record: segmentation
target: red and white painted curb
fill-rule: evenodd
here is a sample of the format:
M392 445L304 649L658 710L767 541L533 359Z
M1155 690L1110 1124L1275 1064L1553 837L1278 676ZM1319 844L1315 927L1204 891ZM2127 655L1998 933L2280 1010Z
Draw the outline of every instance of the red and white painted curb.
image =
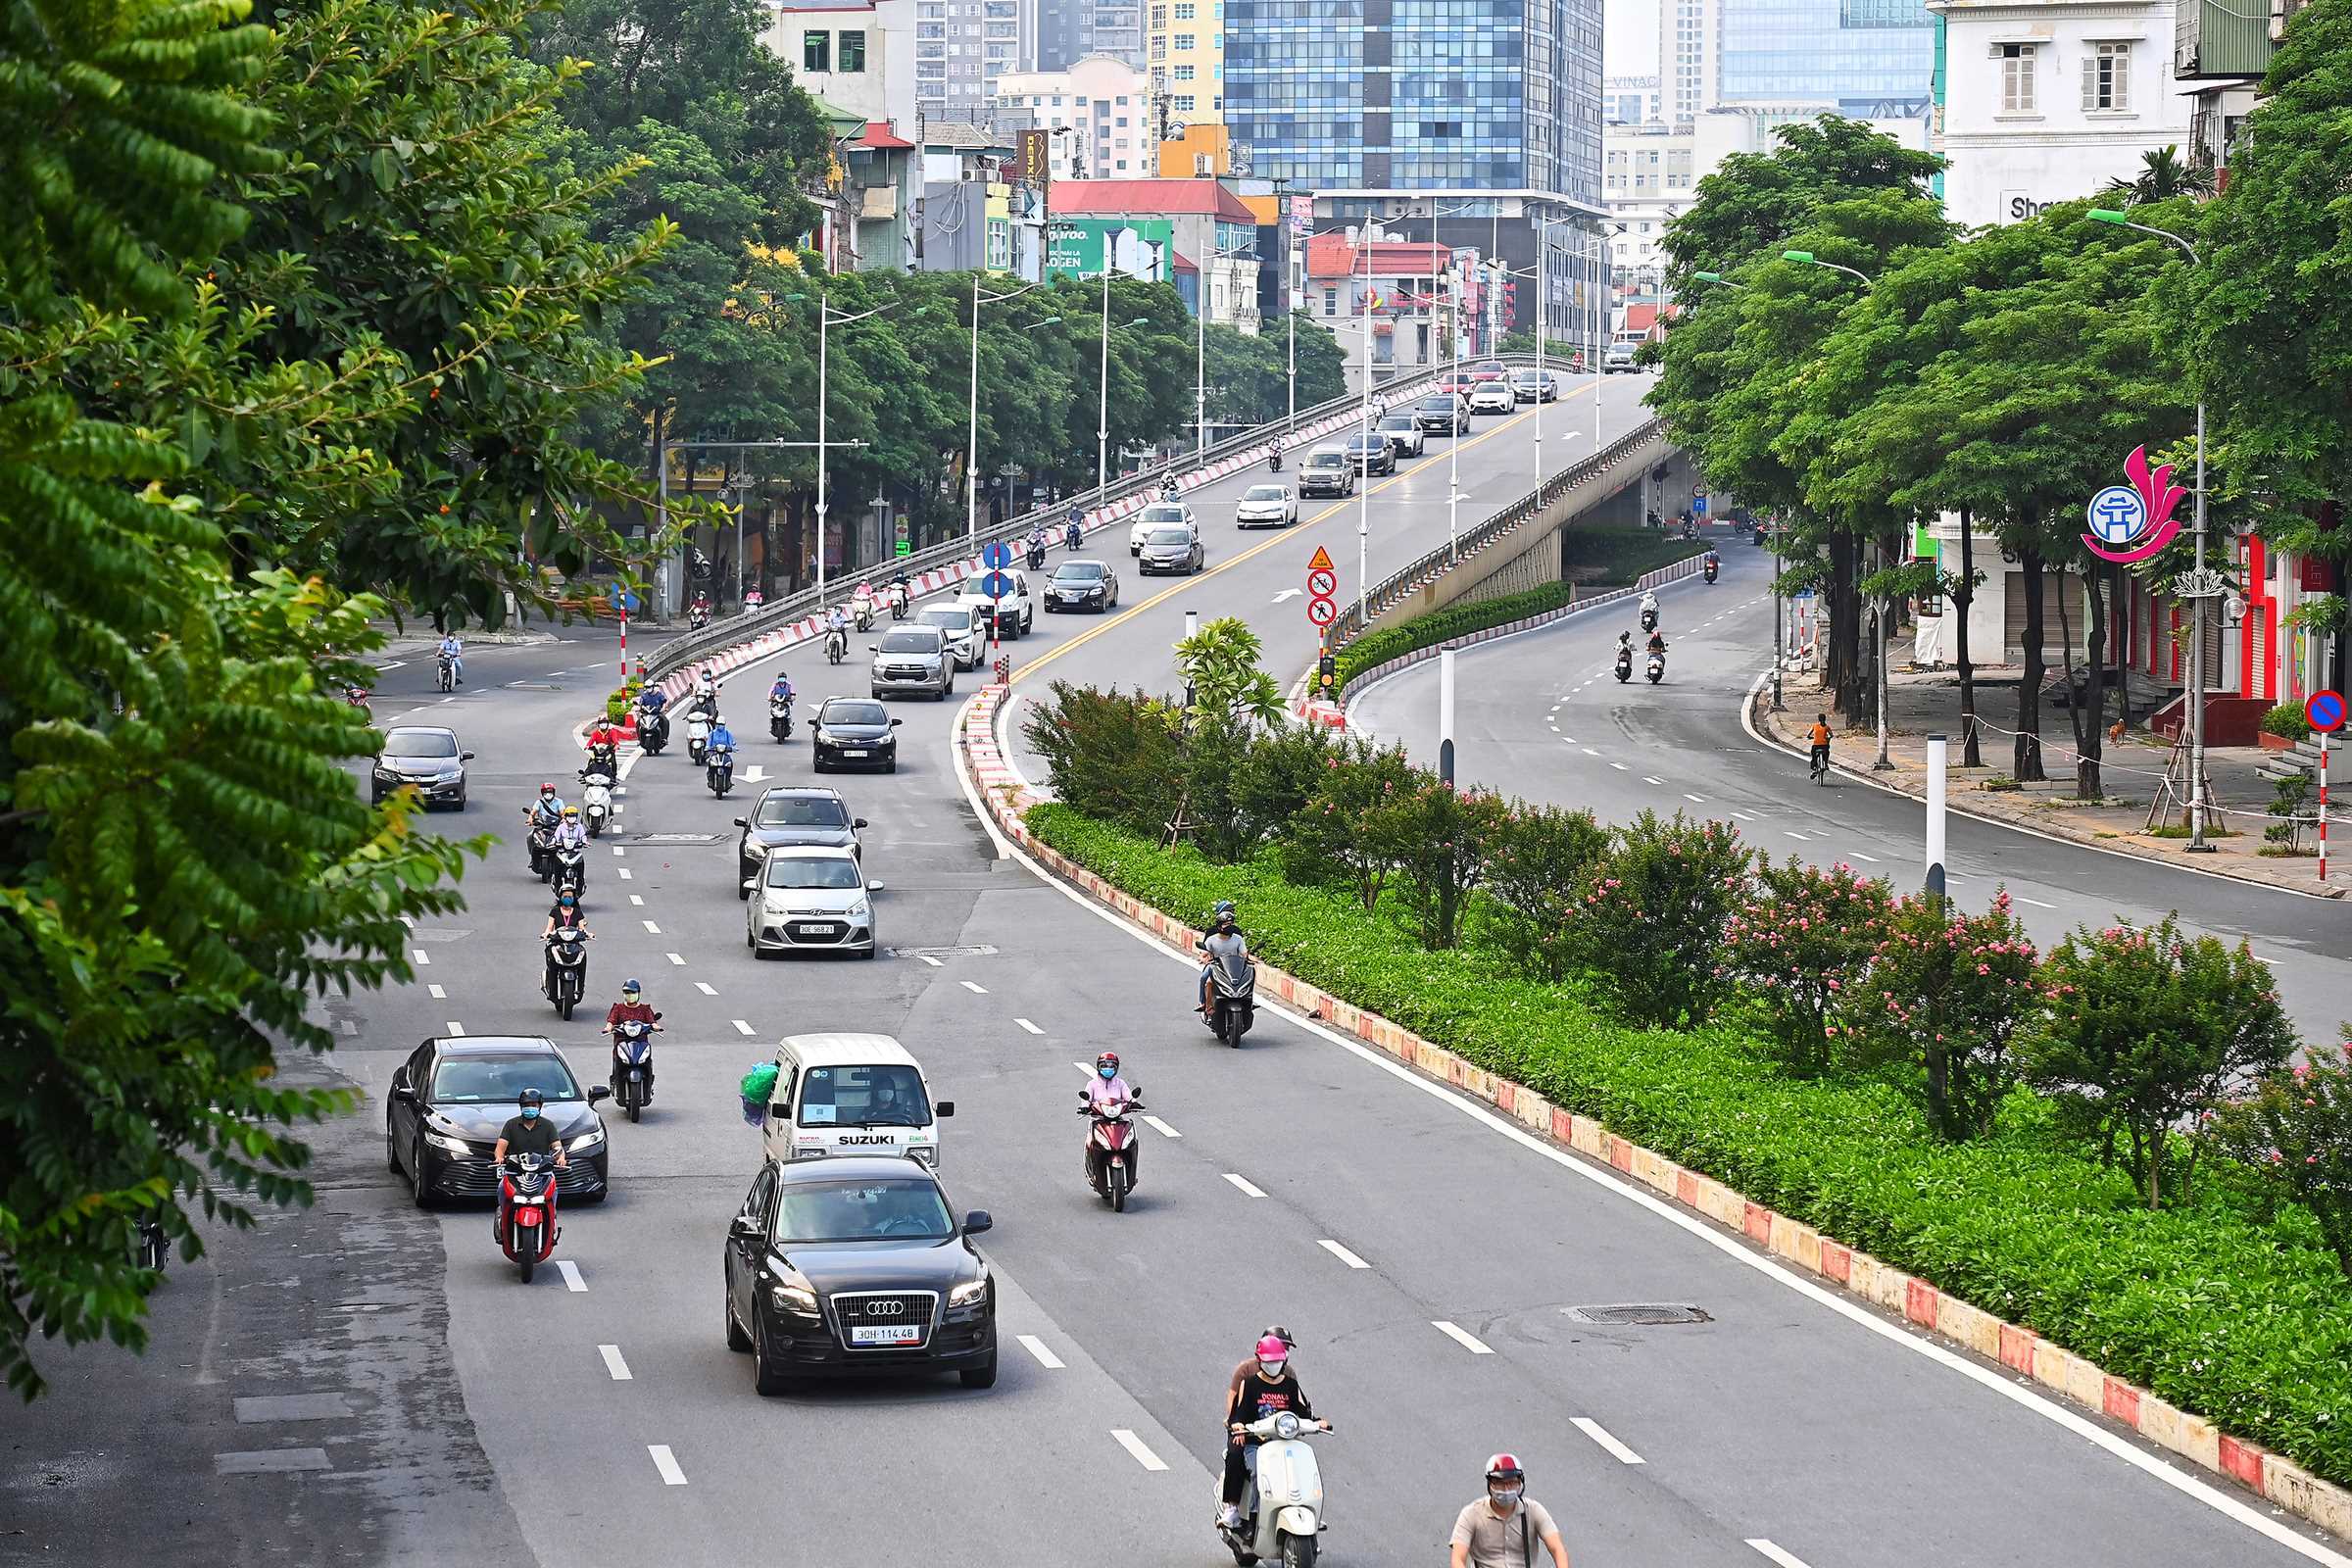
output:
M1680 1206L1742 1234L1758 1249L2038 1384L2043 1389L2130 1429L2147 1442L2249 1490L2272 1504L2345 1539L2352 1539L2352 1492L2317 1477L2281 1455L2220 1432L2212 1423L2112 1375L2081 1356L1750 1200L1709 1177L1685 1167L1395 1024L1286 973L1260 958L1257 985L1279 1001L1488 1105L1541 1137L1601 1161ZM990 686L965 709L957 739L981 799L999 830L1057 878L1077 887L1189 958L1201 933L1131 896L1032 837L1022 817L1038 800L1004 763L995 736L995 716L1006 689Z

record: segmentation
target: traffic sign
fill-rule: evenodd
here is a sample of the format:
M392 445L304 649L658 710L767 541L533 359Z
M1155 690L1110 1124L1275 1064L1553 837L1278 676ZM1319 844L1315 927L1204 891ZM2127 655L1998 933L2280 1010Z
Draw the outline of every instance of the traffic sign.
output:
M910 556L912 552L911 541L902 535L896 541L894 555L899 558L905 558Z
M1333 596L1336 591L1337 583L1336 573L1329 568L1319 567L1309 571L1306 580L1307 590L1311 596L1327 598Z
M1309 571L1332 571L1336 569L1334 563L1326 548L1319 545L1309 563Z
M609 591L610 601L613 604L624 613L634 613L639 608L638 595L615 582Z
M982 580L982 591L990 597L998 599L1010 595L1013 591L1014 586L1010 577L1001 570L989 572Z
M1317 596L1309 599L1307 610L1309 621L1317 627L1326 627L1336 619L1337 608L1333 600L1326 597Z
M1702 493L1692 495L1691 502L1691 509L1694 515L1703 517L1708 512L1708 497Z
M2342 728L2346 717L2346 704L2342 695L2332 690L2322 690L2311 694L2305 706L2305 716L2313 729L2324 734L2336 732Z
M1013 560L1012 550L1005 542L992 541L983 547L981 554L982 564L993 570L1002 571L1011 566Z

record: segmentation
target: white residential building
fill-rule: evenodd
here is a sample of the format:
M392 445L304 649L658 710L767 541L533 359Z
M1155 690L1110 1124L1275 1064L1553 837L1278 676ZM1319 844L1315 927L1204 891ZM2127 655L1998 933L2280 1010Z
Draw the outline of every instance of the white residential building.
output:
M1006 74L997 79L995 104L999 124L1053 128L1057 132L1053 141L1052 166L1056 177L1127 178L1148 177L1155 173L1146 75L1143 69L1120 58L1098 54L1079 59L1066 71Z
M1722 0L1659 0L1658 76L1661 107L1656 118L1669 124L1687 123L1716 104L1719 90L1719 55L1721 44Z
M2033 216L2053 202L2095 196L2110 180L2135 177L2145 153L2175 144L2187 159L2194 105L2174 83L2175 0L1927 0L1945 24L1944 86L1936 147L1951 163L1943 178L1946 210L1955 220L1972 226L2010 222Z
M870 123L912 125L916 113L914 26L916 0L787 0L777 6L764 40L772 52L792 66L798 85L837 108L865 117Z
M917 107L923 121L950 120L972 124L986 123L996 81L1004 74L1035 70L1037 58L1039 0L914 0L915 76Z

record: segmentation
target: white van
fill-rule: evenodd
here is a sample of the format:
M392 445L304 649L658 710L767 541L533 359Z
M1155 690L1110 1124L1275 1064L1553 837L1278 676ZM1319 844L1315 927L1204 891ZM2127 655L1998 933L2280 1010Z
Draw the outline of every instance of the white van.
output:
M838 1155L900 1155L913 1158L936 1171L938 1160L938 1121L954 1115L954 1102L933 1100L918 1063L894 1038L879 1034L828 1033L786 1037L775 1053L778 1072L763 1135L767 1157L794 1160Z

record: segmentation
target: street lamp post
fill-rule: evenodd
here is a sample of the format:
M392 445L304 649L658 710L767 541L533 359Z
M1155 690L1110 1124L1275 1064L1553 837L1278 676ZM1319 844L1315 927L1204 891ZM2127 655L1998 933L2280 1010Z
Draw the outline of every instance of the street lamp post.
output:
M1003 303L1041 286L1034 283L997 295L984 295L981 286L983 272L975 270L970 336L970 366L966 474L967 545L977 549L976 487L978 330L980 307L984 303Z
M2191 853L2214 853L2214 848L2206 839L2207 805L2204 795L2206 771L2205 716L2207 673L2204 667L2206 615L2209 600L2202 595L2192 598L2192 638L2189 662L2191 693L2186 704L2190 737L2190 839L2185 847ZM2206 440L2207 409L2201 392L2196 407L2194 512L2192 525L2196 586L2202 588L2206 569L2207 530ZM2201 267L2201 258L2191 242L2178 234L2130 220L2122 212L2093 208L2087 218L2170 241L2186 254L2192 267Z
M856 314L837 313L829 306L829 298L820 292L820 367L816 454L816 585L820 612L826 601L826 527L828 488L829 330L831 324L851 324L886 311L890 306L877 307Z
M1217 249L1212 245L1206 265L1200 271L1199 295L1196 304L1197 339L1196 364L1196 455L1205 450L1205 325L1213 285L1212 279L1217 264L1232 257L1250 253L1255 248L1253 243L1226 249ZM1295 328L1294 324L1294 380L1295 384Z

